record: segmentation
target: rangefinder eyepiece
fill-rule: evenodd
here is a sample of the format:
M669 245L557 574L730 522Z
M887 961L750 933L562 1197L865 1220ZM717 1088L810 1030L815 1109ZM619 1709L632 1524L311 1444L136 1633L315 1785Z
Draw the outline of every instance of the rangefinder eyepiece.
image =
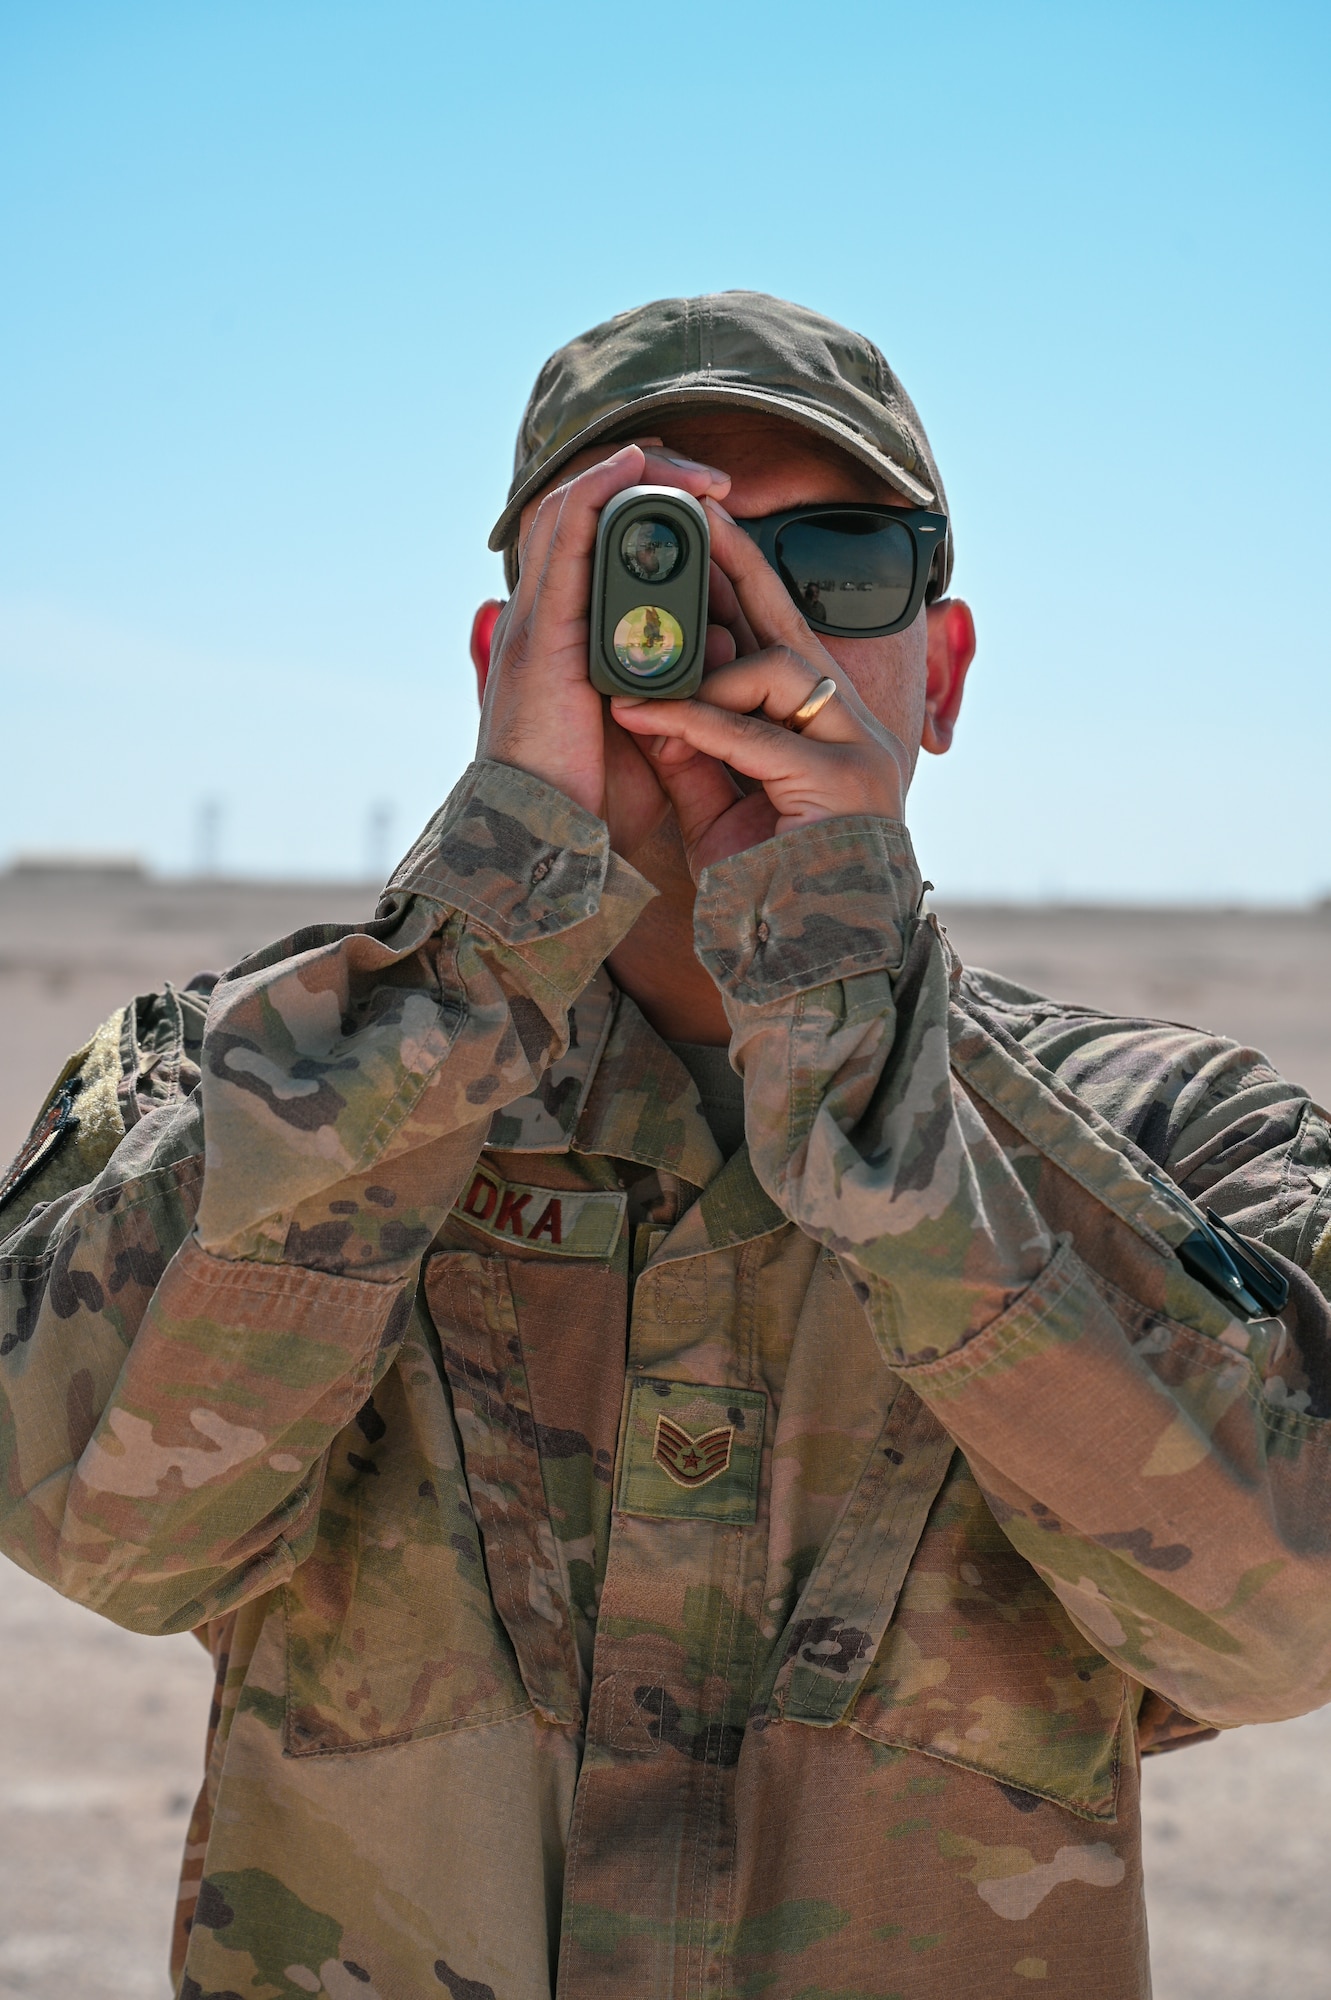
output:
M699 502L676 488L638 485L617 495L604 507L599 522L592 578L590 676L593 686L606 695L629 693L660 698L693 696L701 682L706 631L710 544L707 516Z

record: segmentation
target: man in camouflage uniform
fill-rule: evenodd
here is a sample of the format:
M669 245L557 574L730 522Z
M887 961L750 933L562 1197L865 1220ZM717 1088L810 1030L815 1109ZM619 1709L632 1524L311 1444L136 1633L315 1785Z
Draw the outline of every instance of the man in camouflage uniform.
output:
M188 1843L175 1978L185 2000L416 2000L629 2000L1142 1996L1149 1985L1140 1867L1139 1748L1307 1709L1331 1697L1328 1531L1328 1125L1254 1053L1199 1031L1065 1007L959 965L923 900L901 807L918 747L946 748L973 640L940 554L929 608L898 636L821 641L735 521L824 500L944 507L920 421L876 348L810 313L748 293L644 307L573 343L543 369L523 423L511 502L496 530L514 595L478 618L475 653L487 683L477 759L395 874L372 922L304 931L235 967L211 994L135 1002L72 1063L10 1180L0 1256L0 1546L27 1570L135 1631L203 1633L218 1669L207 1772ZM714 531L710 674L698 701L605 705L587 683L588 568L600 508L644 479L703 497ZM1267 1299L1224 1292L1219 1234L1170 1195L1174 1183L1266 1250ZM802 733L779 727L829 674L839 688Z

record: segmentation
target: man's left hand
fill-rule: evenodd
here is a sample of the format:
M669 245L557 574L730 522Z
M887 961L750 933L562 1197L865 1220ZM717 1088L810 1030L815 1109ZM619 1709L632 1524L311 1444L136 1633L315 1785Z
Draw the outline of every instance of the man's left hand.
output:
M824 818L863 814L900 819L910 773L906 747L863 705L842 667L819 642L760 551L719 505L708 499L713 561L729 584L760 650L707 673L696 700L613 698L614 720L636 737L674 809L695 880L706 866L783 832ZM782 726L827 675L837 681L837 693L800 733ZM741 790L731 772L756 782L757 790Z

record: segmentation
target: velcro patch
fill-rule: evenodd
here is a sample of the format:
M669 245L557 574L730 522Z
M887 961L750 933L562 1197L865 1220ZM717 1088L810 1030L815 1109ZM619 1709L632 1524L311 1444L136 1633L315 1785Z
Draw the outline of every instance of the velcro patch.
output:
M616 1245L626 1209L627 1195L615 1191L553 1189L507 1181L486 1165L479 1165L452 1213L501 1244L521 1243L537 1250L567 1257L608 1259Z
M632 1382L618 1504L621 1512L670 1519L711 1520L738 1526L756 1520L766 1399L761 1392L640 1377Z

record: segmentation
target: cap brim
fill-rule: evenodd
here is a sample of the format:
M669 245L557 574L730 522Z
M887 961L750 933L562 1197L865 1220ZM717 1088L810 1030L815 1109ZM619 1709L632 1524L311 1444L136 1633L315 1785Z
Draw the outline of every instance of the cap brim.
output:
M820 410L771 390L744 388L733 384L691 385L659 391L619 405L585 427L543 461L516 487L490 536L488 546L494 552L504 551L515 537L521 511L530 499L551 482L561 468L580 452L620 431L641 429L641 420L662 411L722 407L764 410L796 424L833 443L883 478L893 489L919 507L935 505L937 494L859 433Z

